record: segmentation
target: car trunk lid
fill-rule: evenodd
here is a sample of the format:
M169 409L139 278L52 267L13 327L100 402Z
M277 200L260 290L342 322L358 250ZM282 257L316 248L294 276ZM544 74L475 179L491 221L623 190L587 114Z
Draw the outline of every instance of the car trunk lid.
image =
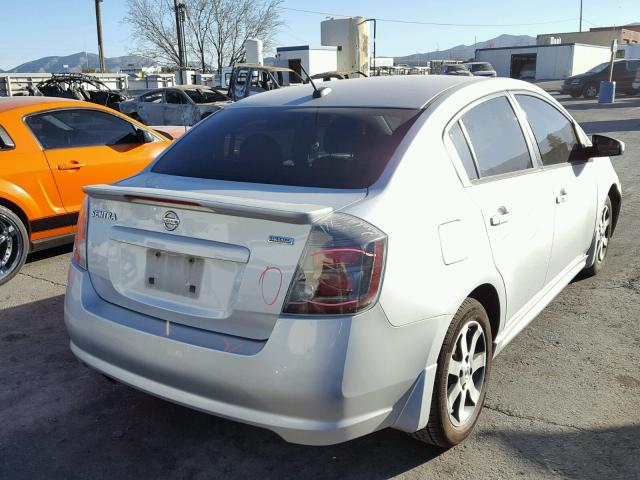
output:
M282 309L286 294L313 223L366 196L366 190L329 192L324 189L300 189L297 195L279 193L270 186L253 185L252 190L227 182L216 182L174 177L175 189L162 188L164 180L155 174L152 187L132 185L150 183L125 181L119 186L95 186L84 189L90 196L88 247L88 266L93 286L104 300L166 321L166 329L171 322L251 339L267 339ZM305 203L320 198L323 202Z

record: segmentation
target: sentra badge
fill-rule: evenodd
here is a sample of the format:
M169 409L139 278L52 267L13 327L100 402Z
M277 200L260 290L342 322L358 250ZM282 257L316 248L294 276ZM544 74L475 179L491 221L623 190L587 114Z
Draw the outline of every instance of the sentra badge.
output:
M116 221L117 219L116 213L110 211L102 210L92 210L91 215L94 218L102 220Z
M269 235L268 240L271 243L278 243L282 244L293 245L295 240L293 237L280 236L276 235Z

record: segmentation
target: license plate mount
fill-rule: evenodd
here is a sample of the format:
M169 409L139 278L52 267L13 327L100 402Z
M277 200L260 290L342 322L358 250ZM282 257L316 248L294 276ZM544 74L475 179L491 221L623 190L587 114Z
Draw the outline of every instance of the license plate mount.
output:
M199 298L204 268L204 258L153 249L148 249L146 254L145 283L146 288L170 293L190 298Z

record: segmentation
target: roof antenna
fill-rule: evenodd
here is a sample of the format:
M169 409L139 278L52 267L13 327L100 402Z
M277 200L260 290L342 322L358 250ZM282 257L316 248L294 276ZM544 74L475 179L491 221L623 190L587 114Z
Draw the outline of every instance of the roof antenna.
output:
M323 87L319 89L317 87L313 81L311 77L301 64L300 63L300 67L304 74L306 75L307 79L312 86L314 90L312 97L315 99L320 98L327 95L331 92L331 88L327 87Z

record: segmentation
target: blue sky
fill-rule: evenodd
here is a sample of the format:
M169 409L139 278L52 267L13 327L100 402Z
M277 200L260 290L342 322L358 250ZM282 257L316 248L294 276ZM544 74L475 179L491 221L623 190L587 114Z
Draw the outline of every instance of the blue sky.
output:
M442 49L492 38L503 33L535 35L539 33L574 31L578 28L579 0L536 0L522 1L493 0L481 2L477 0L353 0L349 1L329 0L314 2L299 0L286 0L283 7L347 15L358 15L383 19L413 20L429 22L466 24L514 24L552 22L538 25L465 27L459 26L429 26L378 21L377 44L377 55L400 55ZM0 68L9 69L27 61L50 55L66 55L82 51L97 52L93 0L29 0L24 2L4 1L0 11ZM640 11L637 0L584 0L583 27L617 25L640 21ZM126 8L126 0L104 0L102 5L105 52L107 57L128 54L131 48L128 26L122 23ZM327 15L281 10L287 24L278 32L278 45L320 44L320 23Z

